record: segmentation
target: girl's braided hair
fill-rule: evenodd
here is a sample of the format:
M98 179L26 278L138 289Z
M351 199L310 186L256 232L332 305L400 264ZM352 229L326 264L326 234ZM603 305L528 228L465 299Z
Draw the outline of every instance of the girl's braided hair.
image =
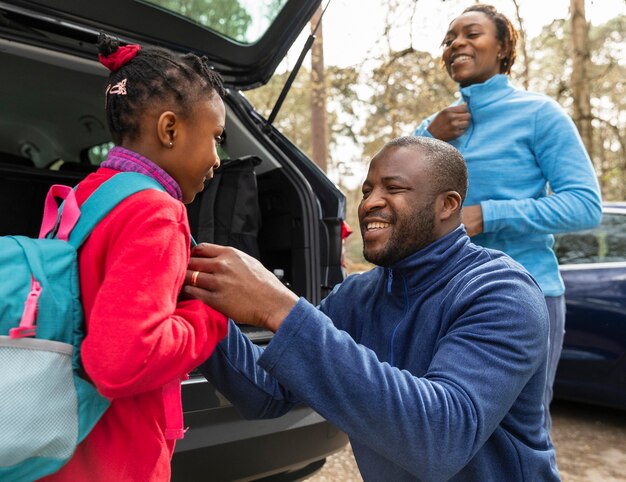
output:
M495 25L497 34L497 38L501 43L504 50L503 57L500 61L500 73L509 74L516 58L516 45L518 37L518 33L509 19L503 14L498 12L495 7L485 4L476 4L468 7L462 12L465 13L474 11L481 12L491 19Z
M214 94L224 98L226 93L221 76L211 68L206 57L200 57L191 53L183 55L155 46L142 47L135 45L120 47L119 41L101 32L97 44L101 62L111 70L105 94L106 98L105 102L107 121L114 143L120 145L124 139L136 139L139 133L139 119L146 110L153 106L160 105L182 116L193 110L193 104L201 97L209 97Z

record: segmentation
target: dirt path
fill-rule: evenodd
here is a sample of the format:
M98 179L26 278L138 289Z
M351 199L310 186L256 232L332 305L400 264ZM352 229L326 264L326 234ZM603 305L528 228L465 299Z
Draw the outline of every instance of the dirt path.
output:
M552 435L557 452L557 460L563 481L570 482L626 482L626 411L614 410L600 407L556 401L552 407L554 425Z
M553 425L553 440L557 450L557 458L563 482L626 482L626 411L622 411L567 402L557 401L552 405ZM340 452L329 458L322 470L306 481L308 482L362 482L349 446Z

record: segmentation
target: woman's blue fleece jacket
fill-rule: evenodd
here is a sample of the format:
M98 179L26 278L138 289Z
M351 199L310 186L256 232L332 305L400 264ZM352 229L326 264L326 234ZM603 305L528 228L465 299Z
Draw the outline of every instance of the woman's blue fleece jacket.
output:
M457 103L465 102L471 115L470 125L463 135L449 142L464 155L468 168L469 186L465 206L481 204L484 222L484 232L472 238L476 244L505 252L521 264L536 278L546 297L563 295L564 287L552 248L554 241L552 234L595 227L601 221L601 201L598 183L591 162L573 122L558 104L547 96L518 89L510 85L507 75L499 74L480 84L475 84L460 89L461 97ZM427 129L436 114L421 123L414 135L432 137ZM548 184L553 194L548 196Z
M265 349L253 345L231 321L228 335L200 370L248 418L269 418L281 415L301 400L349 435L358 466L365 481L535 481L559 480L552 443L543 426L542 396L546 372L548 313L540 288L524 269L507 256L472 244L461 226L430 245L389 268L376 268L366 273L348 277L316 308L301 298Z

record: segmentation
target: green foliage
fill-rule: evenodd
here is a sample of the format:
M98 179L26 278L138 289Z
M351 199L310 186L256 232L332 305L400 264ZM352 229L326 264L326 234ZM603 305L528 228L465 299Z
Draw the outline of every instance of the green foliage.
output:
M195 21L202 25L240 41L247 41L248 29L252 21L252 17L240 4L239 0L149 0L150 2Z

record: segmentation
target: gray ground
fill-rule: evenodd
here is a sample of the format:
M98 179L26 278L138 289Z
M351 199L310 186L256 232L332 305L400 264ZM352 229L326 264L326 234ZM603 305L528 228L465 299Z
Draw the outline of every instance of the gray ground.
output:
M563 482L626 482L626 411L560 401L555 401L552 406L553 424L552 437L557 450L557 458ZM362 481L355 463L350 446L329 458L322 470L306 480L310 482L358 482Z

